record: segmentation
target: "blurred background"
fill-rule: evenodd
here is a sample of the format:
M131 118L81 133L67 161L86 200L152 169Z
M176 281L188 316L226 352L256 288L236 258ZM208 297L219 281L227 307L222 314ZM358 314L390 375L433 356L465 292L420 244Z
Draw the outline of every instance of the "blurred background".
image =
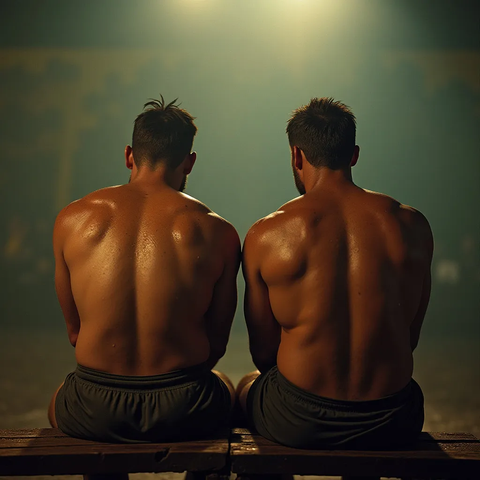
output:
M364 188L381 191L421 210L431 223L435 239L432 296L416 357L415 377L425 391L427 417L425 430L468 431L480 436L480 220L480 3L475 1L361 0L106 0L100 1L2 0L0 19L0 428L47 427L46 408L54 389L75 366L74 352L70 346L54 290L51 239L54 220L61 207L93 190L129 181L123 155L124 146L130 143L134 119L149 98L177 99L195 117L199 130L193 147L199 156L186 190L235 225L242 240L251 224L297 195L292 178L285 127L291 111L317 96L331 96L349 105L358 119L357 142L361 148L360 160L353 172L355 182ZM218 366L236 381L251 368L243 317L243 278L239 275L239 304L228 351Z

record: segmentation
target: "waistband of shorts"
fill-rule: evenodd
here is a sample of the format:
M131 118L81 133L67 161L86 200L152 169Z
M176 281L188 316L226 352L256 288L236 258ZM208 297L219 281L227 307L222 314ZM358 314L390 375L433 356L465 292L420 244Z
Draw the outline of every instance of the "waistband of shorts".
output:
M405 404L412 395L412 390L416 384L415 380L411 379L409 383L402 389L395 393L378 399L357 401L347 400L339 400L320 396L304 390L295 385L286 378L278 370L275 366L276 372L272 372L276 377L279 387L285 392L294 396L301 401L310 403L327 408L332 408L338 410L357 412L366 412L386 410L397 408Z
M158 375L142 376L130 376L113 374L92 369L78 364L74 375L81 380L94 383L101 386L126 389L142 390L146 390L180 386L197 381L210 371L205 362L204 363Z

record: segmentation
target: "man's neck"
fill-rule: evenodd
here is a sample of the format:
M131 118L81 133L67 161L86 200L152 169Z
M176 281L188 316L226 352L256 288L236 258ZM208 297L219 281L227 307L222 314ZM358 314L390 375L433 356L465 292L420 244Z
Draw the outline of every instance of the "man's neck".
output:
M158 190L166 188L170 188L178 191L177 180L170 169L162 167L152 169L145 166L138 169L134 169L132 172L129 183L132 184L142 185L144 187Z
M307 193L312 191L323 190L334 187L334 188L350 185L354 185L352 177L351 168L334 170L324 167L317 168L313 167L309 168L304 174L304 185Z

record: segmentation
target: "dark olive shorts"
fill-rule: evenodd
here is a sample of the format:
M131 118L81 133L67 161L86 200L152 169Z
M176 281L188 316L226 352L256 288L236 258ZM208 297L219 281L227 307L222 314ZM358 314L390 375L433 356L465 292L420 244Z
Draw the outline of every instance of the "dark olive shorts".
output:
M152 376L127 376L115 375L90 369L79 365L76 370L67 376L64 384L58 393L55 406L56 419L59 427L64 433L74 437L109 442L124 442L128 443L178 441L205 437L215 433L218 429L228 424L231 403L229 391L225 384L203 364L165 374Z
M290 382L274 367L268 372L259 376L253 384L247 398L247 408L250 426L263 436L278 443L296 448L314 449L331 448L354 449L382 449L406 446L416 440L423 427L424 415L424 401L422 392L419 386L413 379L398 393L379 399L367 401L341 401L318 396L301 389Z

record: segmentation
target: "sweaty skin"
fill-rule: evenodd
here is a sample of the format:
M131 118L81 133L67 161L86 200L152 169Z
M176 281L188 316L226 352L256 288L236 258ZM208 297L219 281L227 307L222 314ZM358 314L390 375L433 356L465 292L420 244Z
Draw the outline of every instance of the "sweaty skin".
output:
M161 186L133 181L126 185L98 190L67 206L58 216L54 229L55 277L57 293L66 321L70 341L75 348L77 362L85 367L120 375L156 375L206 362L212 368L225 351L236 306L236 277L239 265L240 241L233 226L211 211L202 203L165 185Z
M413 351L417 344L430 293L430 266L433 248L432 234L427 221L421 213L385 195L363 190L349 181L336 179L318 183L314 189L286 204L277 211L254 224L245 238L243 266L246 283L245 312L253 361L262 373L277 363L279 371L290 381L301 388L317 395L342 400L372 400L400 391L410 380L413 370Z

